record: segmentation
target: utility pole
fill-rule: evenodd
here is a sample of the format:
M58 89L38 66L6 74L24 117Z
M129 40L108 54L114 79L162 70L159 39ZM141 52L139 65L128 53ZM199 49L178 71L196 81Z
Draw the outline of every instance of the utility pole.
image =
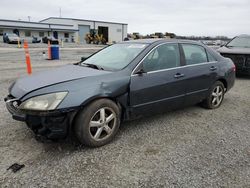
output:
M59 17L61 18L62 17L61 10L61 6L59 9Z

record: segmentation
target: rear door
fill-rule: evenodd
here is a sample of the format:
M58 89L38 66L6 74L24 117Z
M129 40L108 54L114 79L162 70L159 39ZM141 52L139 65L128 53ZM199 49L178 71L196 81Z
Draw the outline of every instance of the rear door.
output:
M185 101L185 105L188 105L197 103L207 97L208 91L211 86L216 80L218 75L219 67L218 63L214 57L210 54L206 50L203 46L194 44L184 43L180 46L182 46L183 52L185 59L185 67L187 86Z
M166 111L170 109L178 108L183 105L184 101L185 91L185 73L180 63L180 57L179 48L178 44L168 43L159 45L148 54L134 72L131 77L130 92L130 105L133 110L133 115L140 115L156 113ZM137 74L137 70L142 70L146 73Z

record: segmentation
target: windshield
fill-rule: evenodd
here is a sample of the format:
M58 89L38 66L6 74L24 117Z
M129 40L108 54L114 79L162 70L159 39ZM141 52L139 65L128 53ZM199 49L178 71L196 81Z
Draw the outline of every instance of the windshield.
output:
M145 44L137 44L126 43L122 44L115 44L104 49L82 62L82 65L87 64L93 64L104 69L105 70L120 70L127 66L147 45Z
M226 45L228 47L237 47L250 48L250 37L237 37L235 38Z

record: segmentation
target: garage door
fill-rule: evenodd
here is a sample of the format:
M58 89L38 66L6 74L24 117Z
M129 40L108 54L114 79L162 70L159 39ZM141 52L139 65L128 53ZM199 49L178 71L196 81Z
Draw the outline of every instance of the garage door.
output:
M86 43L85 39L84 39L86 34L90 32L90 26L83 25L79 25L79 32L80 42L82 43Z

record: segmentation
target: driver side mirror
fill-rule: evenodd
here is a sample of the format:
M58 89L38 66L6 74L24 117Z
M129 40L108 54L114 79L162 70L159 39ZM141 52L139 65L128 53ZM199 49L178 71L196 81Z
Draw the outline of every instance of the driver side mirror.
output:
M141 76L145 73L147 72L143 69L142 65L135 73L136 74L140 76Z
M88 57L81 57L81 60L82 62L86 60Z

